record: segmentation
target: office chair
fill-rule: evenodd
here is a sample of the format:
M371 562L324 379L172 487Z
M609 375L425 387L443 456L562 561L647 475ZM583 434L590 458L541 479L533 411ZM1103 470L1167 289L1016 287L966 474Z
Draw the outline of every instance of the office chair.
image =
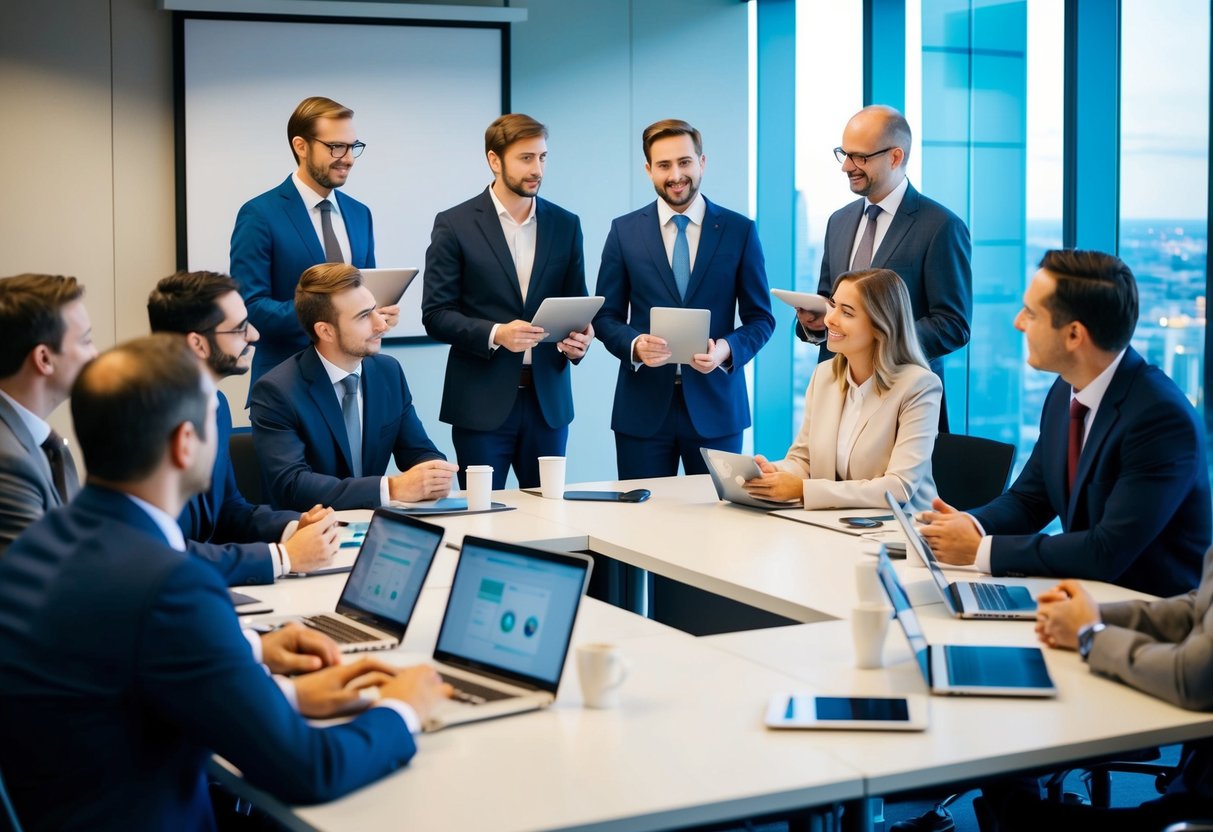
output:
M13 806L4 783L2 774L0 774L0 832L21 832L22 828L18 820Z
M255 453L252 433L247 429L235 429L231 434L229 440L229 452L237 485L247 501L255 506L267 503L265 491L258 462Z
M1016 446L986 438L959 434L940 433L937 437L932 456L932 471L940 499L963 512L984 505L1003 493L1008 484L1016 452Z

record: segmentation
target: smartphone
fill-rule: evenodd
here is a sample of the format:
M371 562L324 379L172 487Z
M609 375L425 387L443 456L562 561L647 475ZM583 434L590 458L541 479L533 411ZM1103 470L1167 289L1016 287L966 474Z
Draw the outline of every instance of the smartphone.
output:
M636 503L643 502L651 496L651 492L647 489L634 489L626 492L616 491L565 491L564 500L585 501L602 501Z
M768 704L765 723L768 727L784 729L923 731L928 727L928 702L926 696L917 694L892 697L862 697L782 692L772 696Z

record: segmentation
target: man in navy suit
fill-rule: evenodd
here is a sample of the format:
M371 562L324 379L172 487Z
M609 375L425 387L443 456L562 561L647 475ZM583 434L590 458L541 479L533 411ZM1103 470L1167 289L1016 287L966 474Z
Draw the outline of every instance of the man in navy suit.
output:
M972 314L971 238L966 224L947 208L917 192L905 176L912 139L908 123L899 111L883 105L871 105L852 117L844 130L841 147L834 149L853 193L863 197L835 212L827 222L818 292L828 297L837 278L846 272L874 267L894 270L908 287L919 339L933 371L942 378L942 357L968 344ZM797 337L822 345L821 360L834 356L825 347L824 316L798 309ZM946 407L941 409L941 426L947 427Z
M231 240L230 274L238 282L252 321L265 339L254 357L250 384L255 384L266 372L309 344L308 336L301 329L293 308L294 290L304 269L325 262L348 262L359 268L373 268L375 264L372 218L368 207L337 190L346 183L350 170L366 145L358 140L352 119L353 111L330 99L311 96L300 103L288 121L287 136L298 169L277 187L248 201L239 210ZM382 309L391 327L400 313L397 306Z
M253 506L240 494L228 448L232 427L230 407L224 394L217 390L217 449L209 488L191 497L178 521L188 540L220 545L235 558L244 557L259 564L257 583L268 583L288 573L307 573L329 564L337 550L337 524L332 510L318 505L305 514L289 511L274 511L268 506ZM179 272L160 281L147 300L152 332L173 332L185 336L187 344L203 362L213 382L248 372L259 334L251 322L233 279L214 272Z
M468 465L492 465L494 489L504 488L512 464L521 488L539 486L538 456L564 456L573 409L569 365L583 357L593 336L592 325L579 332L560 333L561 341L539 344L547 333L529 323L546 297L586 296L581 226L576 216L538 196L547 155L547 127L524 114L507 114L495 120L485 132L486 157L495 179L482 194L437 215L426 259L422 320L430 337L450 345L440 418L450 424L463 487Z
M606 301L593 323L600 339L620 363L612 420L620 479L676 475L680 457L685 473L706 473L699 447L740 452L743 431L751 422L743 368L771 336L773 328L763 254L753 221L709 202L698 193L705 161L700 133L686 122L672 119L657 122L644 129L642 140L647 171L658 195L656 202L613 221L602 255L597 291ZM671 355L665 340L649 333L652 307L700 308L712 312L706 348L688 365L670 364Z
M391 501L423 501L447 496L455 469L430 441L413 407L411 395L399 362L380 353L382 337L389 327L356 268L342 264L321 264L305 271L296 290L295 307L300 323L314 343L274 369L253 387L250 402L255 450L274 505L303 511L319 503L338 509L378 507ZM402 474L385 476L389 461L393 457Z
M375 660L323 669L293 681L274 679L265 672L304 669L338 661L334 644L297 626L262 639L241 630L220 576L196 558L184 556L184 539L175 519L190 496L206 487L214 463L216 398L213 385L179 335L156 335L113 349L84 368L72 391L73 418L90 479L76 500L33 524L0 562L0 763L17 815L27 830L214 829L215 822L207 792L205 763L216 752L232 762L250 782L289 802L319 802L339 797L405 765L417 750L411 733L433 705L449 692L431 667L399 672ZM359 709L358 677L380 686L381 701L345 725L312 729L300 715L333 716Z
M1014 325L1025 334L1030 366L1060 375L1046 397L1040 424L1040 436L1022 473L1006 493L971 513L961 513L937 499L935 512L926 512L924 534L943 563L970 564L995 575L1072 577L1110 582L1155 595L1172 596L1194 589L1200 581L1202 557L1213 535L1204 428L1196 411L1175 384L1128 345L1138 318L1138 291L1131 271L1119 258L1096 251L1047 251L1027 289ZM1060 516L1062 534L1044 535L1040 531Z

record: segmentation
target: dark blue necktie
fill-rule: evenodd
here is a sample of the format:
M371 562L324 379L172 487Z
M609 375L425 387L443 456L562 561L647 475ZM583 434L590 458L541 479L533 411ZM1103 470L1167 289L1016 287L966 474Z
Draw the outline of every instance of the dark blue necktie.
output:
M685 215L677 214L672 218L677 227L677 233L673 247L672 268L677 288L681 299L685 300L691 272L689 250L689 243L686 230L690 220Z

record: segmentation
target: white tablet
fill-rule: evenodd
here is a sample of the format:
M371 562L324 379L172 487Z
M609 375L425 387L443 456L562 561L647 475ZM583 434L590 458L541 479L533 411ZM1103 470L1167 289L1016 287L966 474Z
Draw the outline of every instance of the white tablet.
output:
M691 364L694 355L706 353L710 330L711 314L709 310L672 307L653 307L651 311L650 324L650 334L665 339L670 350L672 363Z
M771 294L789 306L823 315L828 312L829 306L827 298L819 294L771 288Z
M364 284L371 291L377 305L381 307L394 305L398 303L419 271L419 268L375 268L373 269L360 269Z
M769 728L788 729L922 731L927 729L929 722L929 705L927 696L919 694L888 697L844 696L805 692L781 692L772 696L769 702L764 722Z
M544 329L548 333L543 342L560 342L571 333L585 330L605 300L601 295L589 297L548 297L540 305L530 325Z

